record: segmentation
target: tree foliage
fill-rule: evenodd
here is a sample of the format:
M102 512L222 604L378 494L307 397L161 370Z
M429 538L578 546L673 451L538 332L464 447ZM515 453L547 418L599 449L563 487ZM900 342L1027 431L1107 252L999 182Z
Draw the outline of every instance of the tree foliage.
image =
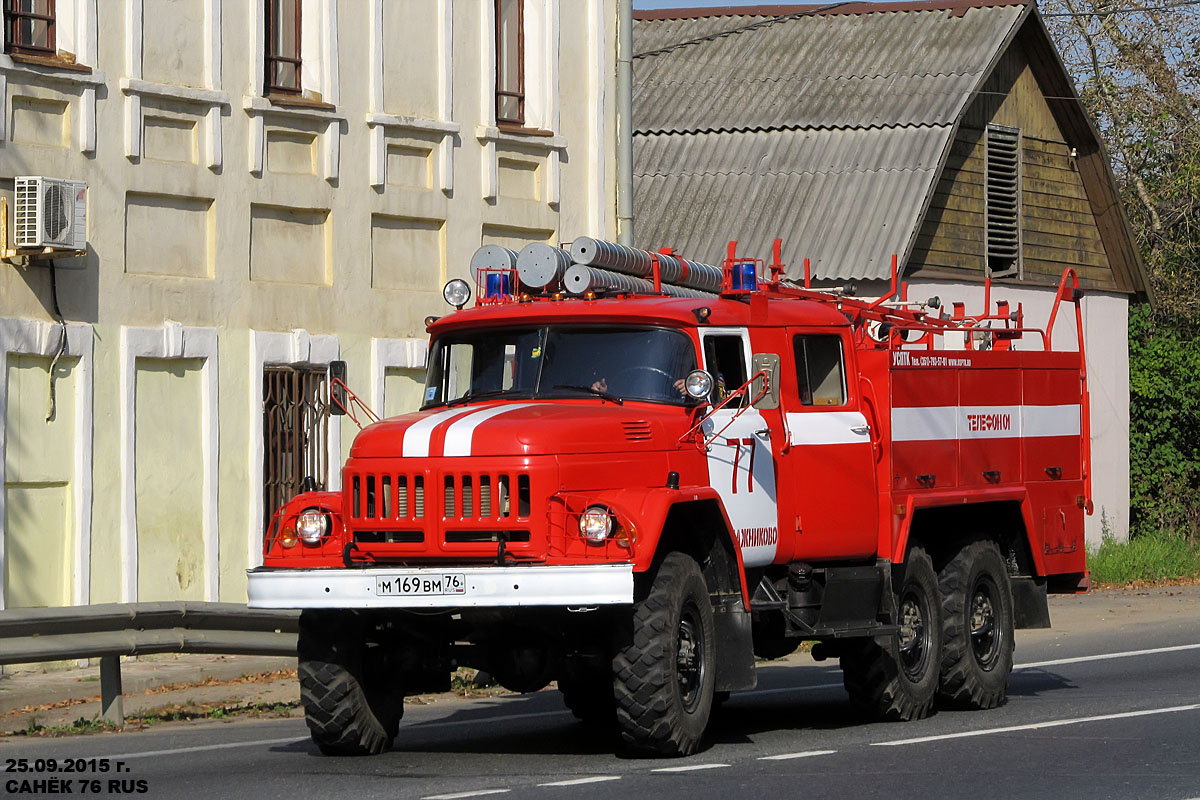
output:
M1084 103L1103 136L1159 300L1159 312L1174 316L1200 315L1200 5L1135 4L1124 0L1049 0L1042 12Z
M1047 0L1041 10L1085 106L1101 132L1157 298L1156 308L1136 307L1130 314L1131 428L1131 532L1166 531L1180 533L1195 541L1200 530L1200 356L1194 339L1200 323L1200 5L1160 0L1146 4L1119 0Z
M1147 305L1132 309L1130 316L1130 446L1131 528L1135 533L1172 532L1186 536L1191 542L1200 542L1200 352L1193 320L1152 313Z

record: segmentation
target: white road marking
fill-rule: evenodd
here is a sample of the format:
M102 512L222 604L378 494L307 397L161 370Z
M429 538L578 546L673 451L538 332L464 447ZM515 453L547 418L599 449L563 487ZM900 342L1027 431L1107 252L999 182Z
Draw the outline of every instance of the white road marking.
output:
M126 759L178 754L247 747L266 746L289 743L306 743L310 741L309 737L290 737L284 738L215 744L112 755L98 755L93 757L113 759ZM519 714L493 718L421 723L410 726L409 730L423 730L441 727L451 727L465 725L477 725L481 723L499 722L549 716L568 716L570 711L562 711Z
M729 767L729 764L719 763L708 763L702 764L659 768L651 770L651 772L664 773L674 773L712 769Z
M814 751L808 751L767 756L758 758L758 760L787 760L811 757L832 754L836 753L836 750L818 750Z
M1190 711L1200 709L1200 703L1180 706L1067 719L1052 720L1027 724L920 737L884 742L874 742L871 746L897 746L987 735L1048 728L1094 722Z
M1132 657L1139 656L1200 649L1200 644L1182 645L1088 656L1072 657L1015 665L1014 670L1029 669L1088 662Z
M804 686L786 687L773 689L753 690L743 693L747 696L751 696L758 697L777 694L794 693L798 692L831 689L835 688L840 689L844 688L843 682L831 683Z
M490 789L429 796L422 798L422 800L457 800L460 798L465 798L488 795L491 795L510 792L510 789L502 788L498 789Z
M548 783L538 784L539 787L563 787L611 781L620 780L622 776L597 776L559 781Z
M111 755L97 756L112 759L128 759L248 747L257 747L281 744L309 742L308 738L289 737L285 738L226 743ZM1200 649L1200 643L1049 660L1017 665L1013 670L1023 670L1095 661L1099 661ZM491 718L421 723L408 726L408 730L420 730L467 725L477 725L481 722L494 723L543 717L567 716L569 712L564 710L510 715ZM751 691L745 695L758 697L770 695L837 688L843 688L841 683L822 684ZM978 735L974 732L949 736ZM1004 729L997 729L981 733L1000 732ZM1173 710L1187 710L1192 707L1181 707ZM1040 726L1049 726L1054 723L1044 723ZM902 740L896 744L909 743Z
M113 760L160 756L244 747L252 747L291 743L301 743L310 741L309 737L299 738L293 737L286 738L237 742L168 749L112 755L97 755L91 757Z

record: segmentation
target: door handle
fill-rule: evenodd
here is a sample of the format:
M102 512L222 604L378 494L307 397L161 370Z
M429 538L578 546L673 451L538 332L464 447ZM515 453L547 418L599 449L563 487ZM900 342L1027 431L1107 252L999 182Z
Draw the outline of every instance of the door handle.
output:
M869 424L863 424L859 425L854 425L850 426L851 432L861 435L869 435L871 429Z
M754 435L757 436L769 439L771 435L771 430L768 428L765 428L754 431Z

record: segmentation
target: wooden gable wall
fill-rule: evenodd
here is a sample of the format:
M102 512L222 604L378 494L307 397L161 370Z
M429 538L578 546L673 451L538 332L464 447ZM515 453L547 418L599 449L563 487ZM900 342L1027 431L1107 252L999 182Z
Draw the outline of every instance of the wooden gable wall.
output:
M983 279L985 262L985 133L988 123L1021 129L1021 229L1023 264L1021 283L1056 284L1065 266L1075 267L1083 285L1104 289L1118 289L1088 196L1069 145L1032 72L1020 41L1014 41L964 116L909 257L906 277L941 277L977 282Z

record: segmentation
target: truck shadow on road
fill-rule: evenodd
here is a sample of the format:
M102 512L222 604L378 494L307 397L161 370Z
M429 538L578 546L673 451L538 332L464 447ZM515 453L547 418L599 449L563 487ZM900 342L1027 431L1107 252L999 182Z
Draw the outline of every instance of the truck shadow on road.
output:
M618 757L634 757L622 747L616 728L583 724L564 708L560 694L552 689L525 695L466 703L449 715L435 719L415 720L411 716L402 722L391 752L395 755L430 753L463 753L505 755L589 756L614 754ZM734 694L728 701L714 710L709 726L707 746L747 744L763 733L827 732L871 725L873 721L853 708L841 688L829 683L805 685L796 679L801 674L815 680L836 680L837 669L822 674L811 667L779 667L764 671L763 691ZM1035 697L1046 693L1079 688L1058 673L1032 669L1015 671L1008 693L1013 697ZM315 746L306 741L274 748L281 751L319 755Z
M1048 692L1079 688L1076 684L1058 673L1039 669L1028 669L1014 672L1008 691L1008 696L1035 697Z

